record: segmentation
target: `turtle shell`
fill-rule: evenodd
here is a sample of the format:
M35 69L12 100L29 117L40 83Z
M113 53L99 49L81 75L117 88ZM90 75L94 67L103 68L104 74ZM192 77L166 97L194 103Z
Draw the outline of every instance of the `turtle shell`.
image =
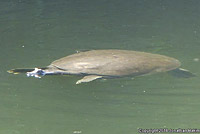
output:
M70 55L54 61L50 65L70 74L93 74L103 76L115 76L117 77L129 75L135 75L133 76L159 72L163 72L175 69L179 67L180 66L180 62L176 59L169 57L161 55L135 51L123 50L116 50L110 49L112 50L94 50L83 52L78 53Z

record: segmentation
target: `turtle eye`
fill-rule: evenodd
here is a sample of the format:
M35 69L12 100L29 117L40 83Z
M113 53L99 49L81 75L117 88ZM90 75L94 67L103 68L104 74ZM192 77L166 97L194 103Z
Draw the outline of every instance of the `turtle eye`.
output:
M40 69L40 70L37 71L37 75L41 76L45 75L45 72L44 71Z

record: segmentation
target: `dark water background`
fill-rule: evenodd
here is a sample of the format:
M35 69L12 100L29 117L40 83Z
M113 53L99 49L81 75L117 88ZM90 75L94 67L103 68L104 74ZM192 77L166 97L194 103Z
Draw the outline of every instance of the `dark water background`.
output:
M136 134L139 128L196 128L200 129L200 77L200 13L200 0L55 0L0 0L0 134L72 134L76 133L89 134ZM52 61L59 58L76 52L76 50L105 49L109 48L135 50L167 55L179 59L182 63L182 67L187 69L196 74L197 77L186 79L182 79L174 77L166 73L157 74L133 79L127 78L107 80L99 80L89 83L78 85L74 84L81 77L71 76L48 76L41 79L28 78L24 75L11 75L6 72L8 69L15 68L46 66Z

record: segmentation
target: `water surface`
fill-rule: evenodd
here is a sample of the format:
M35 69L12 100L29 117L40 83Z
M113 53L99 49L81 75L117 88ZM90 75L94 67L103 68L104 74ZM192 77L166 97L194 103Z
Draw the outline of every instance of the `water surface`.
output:
M200 53L200 9L199 7L200 1L196 0L176 0L172 1L168 0L105 0L97 1L87 0L83 1L79 0L30 0L0 1L0 60L1 64L0 75L0 134L68 134L78 133L87 134L133 134L138 132L137 128L196 128L200 129L199 124L200 107L199 106L200 99L199 70L200 64L198 60ZM187 69L196 74L197 77L186 79L177 78L165 73L158 74L135 78L136 79L127 78L106 80L98 80L90 83L86 83L79 85L75 85L75 82L82 77L70 76L48 76L41 79L28 78L24 75L11 75L6 72L10 68L37 67L43 67L47 65L52 61L62 57L76 52L76 50L105 49L110 48L142 51L166 55L179 59L182 63L182 67Z

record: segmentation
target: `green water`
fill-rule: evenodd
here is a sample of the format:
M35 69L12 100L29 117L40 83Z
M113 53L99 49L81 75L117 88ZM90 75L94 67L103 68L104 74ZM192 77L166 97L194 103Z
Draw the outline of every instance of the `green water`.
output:
M191 128L195 128L200 129L200 87L199 83L200 53L200 0L131 0L127 1L121 0L60 0L56 1L50 0L1 0L0 3L0 134L73 134L77 133L86 134L134 134L138 132L138 128L148 129L153 128L171 128L175 129L180 128L184 129ZM82 77L70 76L47 76L40 79L28 78L24 75L12 75L5 72L11 68L36 67L44 67L54 60L76 52L76 50L105 49L109 48L135 50L167 55L179 59L182 63L182 67L187 69L196 74L197 77L186 79L177 78L165 73L158 74L135 78L135 79L128 78L105 80L98 80L93 82L76 85L75 82Z

